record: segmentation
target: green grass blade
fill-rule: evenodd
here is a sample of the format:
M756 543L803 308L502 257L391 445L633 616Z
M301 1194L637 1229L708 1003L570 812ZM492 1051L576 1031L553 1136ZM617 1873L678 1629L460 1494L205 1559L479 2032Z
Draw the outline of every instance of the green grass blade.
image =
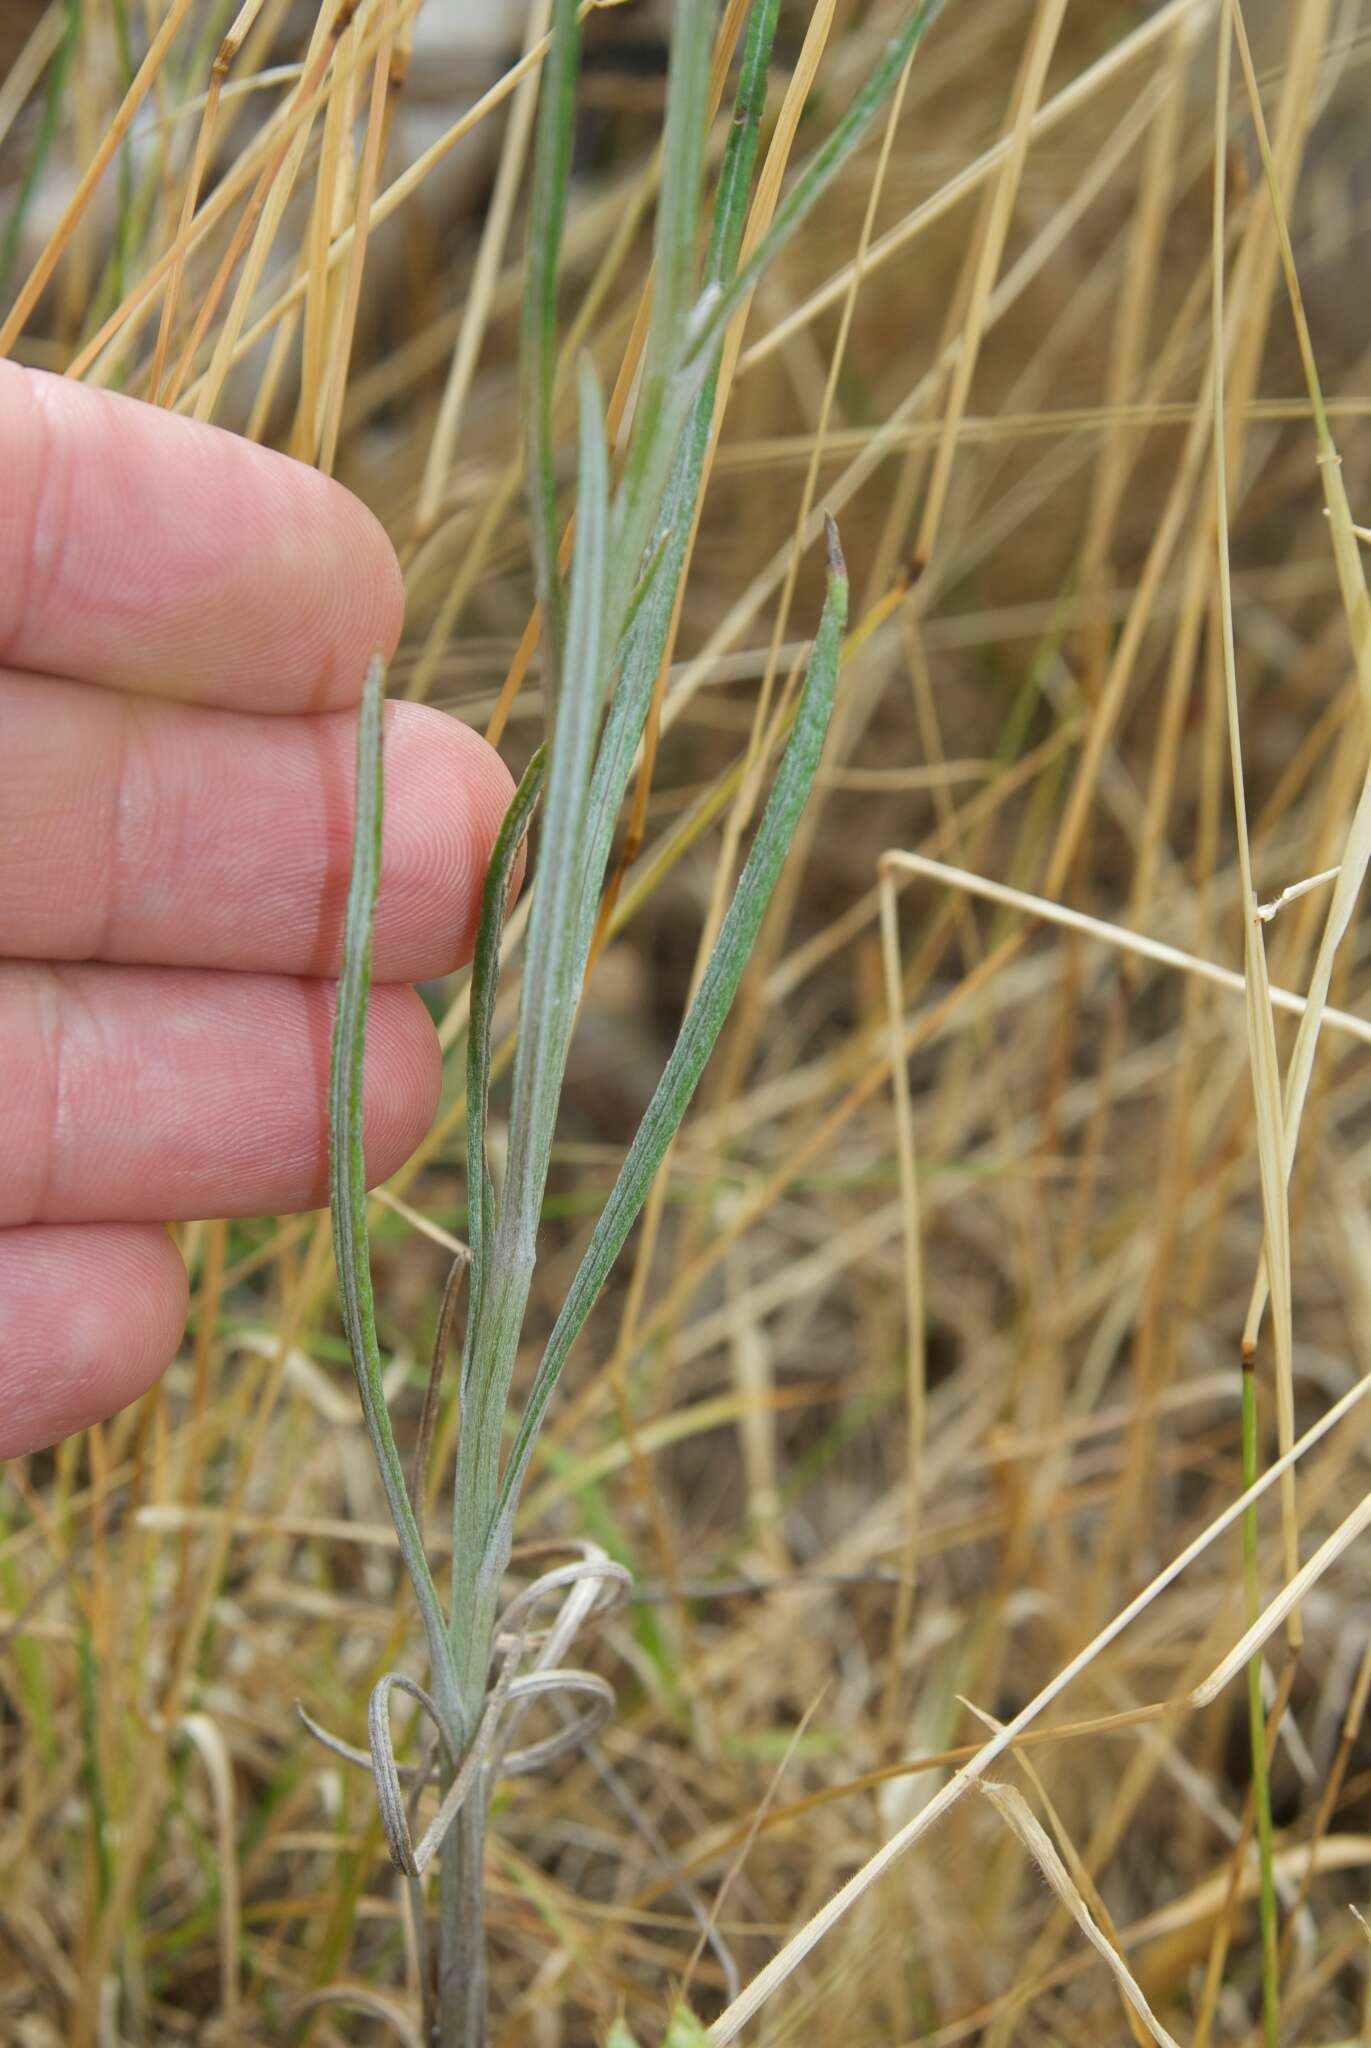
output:
M646 1198L652 1182L685 1113L727 1015L816 773L836 691L847 605L847 578L832 527L827 597L794 727L752 848L696 996L571 1287L540 1364L501 1488L496 1540L506 1542L522 1478L549 1399L570 1350Z
M464 1350L462 1376L465 1387L487 1275L490 1231L493 1223L493 1192L487 1165L486 1136L491 1068L491 1031L498 981L500 948L513 870L543 784L547 753L541 746L532 758L510 802L494 846L484 886L472 970L467 1068L468 1243L471 1255L468 1304L468 1337Z
M343 958L333 1036L330 1082L331 1211L342 1320L352 1358L366 1425L401 1548L426 1628L435 1684L445 1705L451 1703L451 1664L439 1606L386 1407L376 1329L367 1231L363 1123L363 1079L366 1011L370 987L373 925L380 873L382 824L382 721L384 670L378 655L368 668L359 717L353 861L345 918Z
M544 668L550 726L555 718L564 625L564 600L559 568L553 419L557 348L557 281L574 127L580 36L577 0L555 0L551 48L543 68L534 154L521 333L521 405L535 585L544 620Z

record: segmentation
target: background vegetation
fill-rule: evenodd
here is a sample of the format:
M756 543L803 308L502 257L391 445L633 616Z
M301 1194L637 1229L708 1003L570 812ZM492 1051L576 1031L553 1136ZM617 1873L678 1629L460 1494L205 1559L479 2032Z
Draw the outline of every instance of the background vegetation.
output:
M1368 1066L1357 923L1339 947L1285 1200L1279 1094L1334 893L1326 881L1257 927L1242 908L1338 866L1349 907L1361 878L1370 635L1343 506L1368 514L1366 24L1361 0L1250 1L1251 74L1215 0L950 0L870 141L760 288L723 373L719 434L664 696L628 808L555 1151L530 1333L544 1336L652 1086L745 850L775 755L775 709L818 621L824 508L841 516L853 598L834 729L817 789L733 1017L638 1235L571 1363L529 1477L521 1539L593 1539L634 1572L637 1594L588 1651L620 1705L590 1751L500 1791L488 1850L495 2040L583 2048L620 2017L654 2043L680 1985L722 2044L744 2019L733 1998L855 1873L872 1875L749 2023L749 2040L905 2044L1261 2040L1327 2044L1365 2038L1371 2015L1365 1900L1371 1863L1371 1577L1367 1563ZM335 1311L326 1216L185 1229L195 1308L183 1360L139 1411L0 1476L0 2039L47 2045L417 2041L412 1957L369 1781L317 1747L294 1710L362 1741L368 1690L414 1635ZM388 524L408 573L408 630L390 682L489 729L518 771L542 734L514 374L530 132L546 7L368 0L358 7L10 0L0 15L0 350L228 424L335 470ZM637 357L662 93L664 12L641 0L590 8L561 315L623 407ZM428 991L451 1060L445 1110L420 1157L371 1203L379 1320L396 1432L412 1446L450 1246L464 1234L463 977ZM905 0L783 6L752 233L878 57ZM1238 1517L1155 1593L1149 1586L1277 1454L1333 1418L1255 1510L1246 1575ZM951 1773L1088 1651L979 1793ZM1244 1456L1242 1338L1265 1236L1273 1296L1247 1381L1256 1423ZM1270 1840L1251 1792L1253 1692L1270 1747ZM518 915L496 1021L497 1058L518 1002ZM1262 934L1278 1008L1243 1004ZM433 1488L452 1470L452 1400L437 1418ZM1280 206L1270 205L1251 90L1269 127ZM574 379L558 421L568 493L574 473ZM719 8L719 88L745 9ZM1244 1632L1257 1611L1274 1621L1243 1684ZM1234 826L1237 753L1251 850Z

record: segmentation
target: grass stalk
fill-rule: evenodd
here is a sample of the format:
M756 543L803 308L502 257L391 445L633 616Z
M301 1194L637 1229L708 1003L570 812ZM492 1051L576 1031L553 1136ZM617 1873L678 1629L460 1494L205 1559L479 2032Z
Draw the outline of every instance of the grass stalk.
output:
M1279 2048L1280 2022L1279 1973L1279 1929L1275 1884L1273 1830L1268 1763L1266 1714L1262 1694L1262 1654L1258 1650L1247 1663L1245 1679L1247 1698L1253 1796L1260 1880L1259 1907L1261 1938L1262 2026L1265 2048ZM1243 1362L1241 1428L1244 1489L1252 1489L1260 1473L1260 1446L1255 1358L1245 1354ZM1242 1525L1242 1547L1244 1591L1249 1625L1255 1622L1261 1610L1259 1570L1259 1526L1255 1502L1245 1512Z
M1227 413L1224 398L1225 232L1228 113L1232 47L1230 20L1226 11L1219 24L1214 136L1212 375L1214 382L1214 469L1219 590L1216 625L1222 650L1236 835L1241 879L1248 1031L1265 1236L1264 1249L1272 1296L1279 1380L1289 1388L1291 1333L1290 1256L1284 1125L1263 931L1253 882L1240 732L1229 547ZM1268 2048L1277 2048L1280 2029L1277 1908L1272 1857L1272 1821L1261 1688L1261 1654L1255 1650L1247 1671L1252 1782L1259 1853L1263 2023ZM1244 1487L1255 1484L1259 1459L1255 1348L1244 1341L1241 1358ZM1255 1506L1244 1517L1244 1572L1250 1626L1260 1611ZM1289 1567L1297 1565L1292 1474L1283 1489Z

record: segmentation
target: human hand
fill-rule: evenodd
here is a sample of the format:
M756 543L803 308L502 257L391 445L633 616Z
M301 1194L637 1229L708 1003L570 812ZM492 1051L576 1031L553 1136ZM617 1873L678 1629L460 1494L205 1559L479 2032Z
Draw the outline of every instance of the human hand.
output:
M0 361L0 1458L39 1447L114 1411L143 1391L176 1354L186 1315L186 1276L165 1221L307 1209L326 1201L328 1050L351 850L356 702L370 654L392 654L403 618L399 567L379 524L349 493L307 468L214 429ZM498 758L474 732L422 705L387 707L385 833L366 1059L365 1136L369 1179L389 1176L418 1145L436 1110L441 1068L436 1034L411 981L447 973L469 958L485 866L512 784Z

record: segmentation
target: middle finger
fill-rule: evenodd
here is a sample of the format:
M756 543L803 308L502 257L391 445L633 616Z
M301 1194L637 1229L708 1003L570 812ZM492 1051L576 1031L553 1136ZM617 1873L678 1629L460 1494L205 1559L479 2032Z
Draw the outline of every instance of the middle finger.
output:
M309 975L337 973L351 856L356 734L355 713L271 717L131 696L98 687L0 670L0 955L32 959L109 961ZM381 982L438 978L470 958L485 866L513 785L499 757L469 728L430 707L398 702L386 706L383 862L375 930L374 974Z

